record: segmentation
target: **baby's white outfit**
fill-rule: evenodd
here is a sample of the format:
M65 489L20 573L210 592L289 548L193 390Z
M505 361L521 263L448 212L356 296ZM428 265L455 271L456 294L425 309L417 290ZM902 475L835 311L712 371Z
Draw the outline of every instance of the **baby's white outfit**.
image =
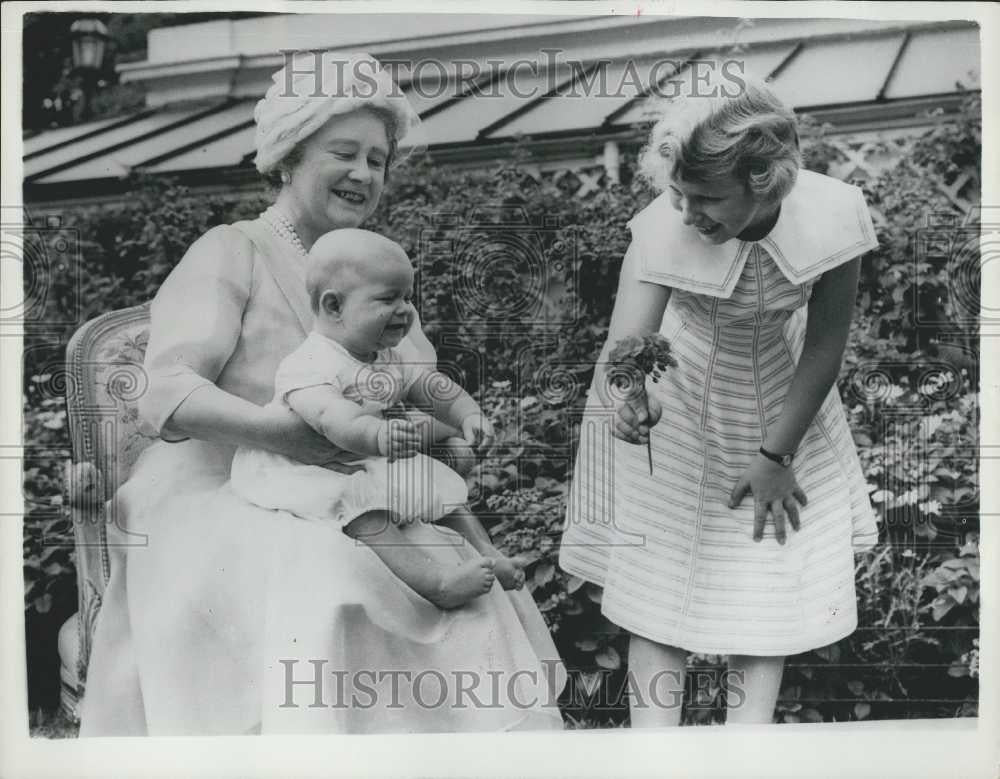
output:
M389 462L387 457L358 455L347 451L325 466L310 465L264 450L240 446L232 461L231 482L234 491L260 507L286 511L301 517L346 524L365 513L376 511L388 512L398 521L436 521L466 503L469 494L463 478L448 466L422 454ZM373 415L381 416L403 398L416 382L426 377L429 366L397 348L381 350L371 364L356 359L341 344L314 331L280 364L275 379L275 391L271 404L287 404L287 396L294 390L326 384L351 402L367 405Z

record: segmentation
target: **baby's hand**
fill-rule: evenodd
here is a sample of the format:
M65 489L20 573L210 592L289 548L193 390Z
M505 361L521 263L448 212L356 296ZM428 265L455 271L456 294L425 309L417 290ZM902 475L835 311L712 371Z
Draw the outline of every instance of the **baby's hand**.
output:
M387 456L390 462L415 456L420 452L421 440L420 433L416 425L406 420L398 419L391 419L386 421L379 427L377 443L380 456Z
M462 431L464 439L474 450L481 451L489 447L494 438L494 431L490 422L480 411L466 417L462 423Z

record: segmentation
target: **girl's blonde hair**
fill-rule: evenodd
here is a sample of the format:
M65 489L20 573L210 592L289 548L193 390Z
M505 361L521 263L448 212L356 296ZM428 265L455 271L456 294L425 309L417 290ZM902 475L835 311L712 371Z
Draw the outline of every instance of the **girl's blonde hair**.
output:
M793 187L802 162L795 116L763 82L745 76L731 81L694 82L698 88L669 101L663 110L663 116L652 129L649 142L640 155L640 173L659 191L665 190L673 178L709 184L727 178L737 178L760 201L773 203L782 200Z

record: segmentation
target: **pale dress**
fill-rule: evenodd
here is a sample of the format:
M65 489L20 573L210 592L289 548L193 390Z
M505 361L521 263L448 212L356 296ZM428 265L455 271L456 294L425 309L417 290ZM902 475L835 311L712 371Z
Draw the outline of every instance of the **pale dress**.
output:
M401 532L407 536L413 533L412 522L434 522L466 504L468 492L464 479L444 463L422 454L390 461L385 456L361 456L348 452L325 466L303 464L285 456L264 450L242 447L235 454L231 470L232 489L249 501L265 508L288 511L299 517L334 522L342 528L357 517L370 512L383 512L402 525ZM270 403L286 405L289 392L324 384L348 401L365 404L366 413L381 417L400 402L415 383L430 375L413 350L388 349L380 351L372 363L360 362L335 341L314 331L280 364L275 379L275 396Z
M716 277L733 288L727 297L673 288L659 332L670 341L679 365L646 387L663 405L663 417L651 432L653 472L652 477L646 448L610 438L610 413L591 395L583 422L559 562L566 571L603 586L602 610L608 619L635 634L663 644L711 654L789 655L829 644L853 632L857 624L853 553L876 542L877 530L865 483L837 389L831 390L800 445L792 467L809 503L800 509L801 531L789 531L786 545L777 544L770 520L762 542L752 541L754 509L750 494L735 511L727 507L731 490L757 452L769 426L777 421L803 345L807 305L816 276L800 284L789 280L769 253L795 249L796 240L773 240L739 246L733 278ZM795 202L789 202L782 217L796 216ZM679 282L691 287L699 283L692 273ZM641 280L655 280L657 275L640 271Z
M210 383L261 406L271 400L278 361L297 347L312 328L311 313L295 251L258 220L214 229L196 243L160 288L152 307L151 335L145 365L150 381L140 412L167 439L148 447L115 498L116 525L108 527L113 567L95 630L82 713L81 735L204 735L254 733L450 732L563 727L555 699L566 677L545 624L529 594L495 589L457 610L441 611L394 576L368 547L347 538L339 526L253 506L235 495L227 482L235 447L179 437L169 426L170 415L193 392L210 392ZM477 554L461 537L434 524L416 524L414 537L438 565L458 565ZM472 705L467 690L485 705Z

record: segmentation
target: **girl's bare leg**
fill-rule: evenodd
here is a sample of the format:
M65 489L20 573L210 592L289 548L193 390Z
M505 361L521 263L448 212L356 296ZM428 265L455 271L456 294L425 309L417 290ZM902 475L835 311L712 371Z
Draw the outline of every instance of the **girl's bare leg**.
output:
M783 672L785 657L770 657L730 655L727 700L727 724L768 724L772 723Z
M402 529L392 522L387 513L375 511L361 515L344 528L347 535L366 544L397 577L426 599L443 609L456 608L489 591L495 582L494 561L489 558L478 558L453 567L443 567L430 557L422 547L407 540Z
M640 728L676 726L680 725L683 698L687 652L678 648L656 643L632 634L629 646L629 673L634 689L630 708L631 728Z

